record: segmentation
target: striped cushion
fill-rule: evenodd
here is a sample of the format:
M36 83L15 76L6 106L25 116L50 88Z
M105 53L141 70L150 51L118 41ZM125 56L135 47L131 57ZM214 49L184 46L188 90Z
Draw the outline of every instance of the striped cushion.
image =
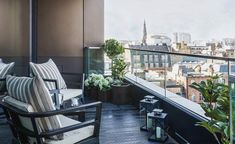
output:
M30 67L33 73L33 75L42 77L44 79L56 79L58 83L58 88L61 89L67 88L67 87L63 78L61 75L59 70L56 65L51 58L50 60L49 58L48 62L40 64L37 64L30 62ZM49 90L55 89L55 84L51 82L46 82L46 86L47 86Z
M5 78L6 76L7 75L11 73L15 64L14 62L7 64L3 63L1 58L0 60L0 78ZM6 86L5 82L1 81L0 82L0 92L4 92L5 90L5 86Z
M1 58L0 59L0 72L1 70L2 69L4 64Z
M24 77L17 77L8 75L6 79L6 83L9 96L11 96L16 99L25 103L31 104L36 113L37 112L45 112L55 110L50 94L42 79L43 78L37 77L32 78ZM61 128L61 124L59 119L58 116L55 116L51 117L43 118L38 121L39 127L40 127L42 131L54 130L55 129ZM53 139L62 139L64 135L59 135L51 137Z

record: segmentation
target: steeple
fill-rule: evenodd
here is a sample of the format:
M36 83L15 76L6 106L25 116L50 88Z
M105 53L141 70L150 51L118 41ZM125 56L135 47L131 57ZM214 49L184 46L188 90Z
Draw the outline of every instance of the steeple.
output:
M146 23L144 19L144 23L143 34L142 45L147 45L147 32Z

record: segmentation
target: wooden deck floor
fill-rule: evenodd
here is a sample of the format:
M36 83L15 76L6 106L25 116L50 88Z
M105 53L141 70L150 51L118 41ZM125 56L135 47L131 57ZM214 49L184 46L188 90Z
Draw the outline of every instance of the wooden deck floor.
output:
M147 132L140 131L140 127L141 123L144 119L144 117L139 114L138 110L134 107L129 105L125 105L119 106L108 103L103 103L102 119L100 135L100 144L154 144L152 143L157 144L156 142L150 142L147 140L148 134ZM7 144L11 143L12 139L12 136L9 127L6 125L0 125L0 144ZM164 143L169 144L174 144L173 139L169 139ZM4 121L0 119L0 123Z

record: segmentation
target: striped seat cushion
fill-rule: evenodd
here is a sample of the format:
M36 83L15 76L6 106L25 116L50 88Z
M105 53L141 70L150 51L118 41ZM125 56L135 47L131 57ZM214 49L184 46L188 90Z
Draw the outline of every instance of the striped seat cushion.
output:
M27 104L23 102L19 101L14 98L10 96L7 96L3 98L3 101L8 104L16 108L25 112L35 112L33 108L30 104ZM33 126L30 118L21 116L19 116L19 120L22 126L29 130L33 131ZM28 143L31 144L36 143L36 139L31 137L28 137ZM40 129L39 126L38 128ZM38 121L37 122L38 124Z
M14 62L7 64L3 63L1 58L0 60L0 78L6 78L6 75L10 74L10 72L11 74L15 63ZM5 81L0 81L0 92L4 92L6 89L6 85Z
M56 65L51 58L50 60L49 58L48 62L40 64L37 64L30 62L30 67L34 76L39 76L43 78L44 79L56 79L58 83L58 87L59 89L63 89L67 88L66 84ZM55 89L55 84L51 82L46 82L46 86L47 86L49 90Z
M17 100L18 100L31 105L35 111L36 112L45 112L55 110L50 94L42 79L43 78L37 77L32 78L24 77L17 77L8 75L6 79L6 83L9 96L11 96ZM42 118L38 120L39 127L40 127L42 131L54 130L55 129L61 128L61 124L59 119L58 116L51 116L53 117ZM59 135L51 137L53 139L63 139L63 135Z

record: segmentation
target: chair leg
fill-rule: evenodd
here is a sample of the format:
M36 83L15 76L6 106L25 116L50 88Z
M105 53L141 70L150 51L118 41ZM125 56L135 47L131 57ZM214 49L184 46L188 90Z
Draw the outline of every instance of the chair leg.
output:
M80 112L78 115L78 120L82 122L85 122L85 112Z

